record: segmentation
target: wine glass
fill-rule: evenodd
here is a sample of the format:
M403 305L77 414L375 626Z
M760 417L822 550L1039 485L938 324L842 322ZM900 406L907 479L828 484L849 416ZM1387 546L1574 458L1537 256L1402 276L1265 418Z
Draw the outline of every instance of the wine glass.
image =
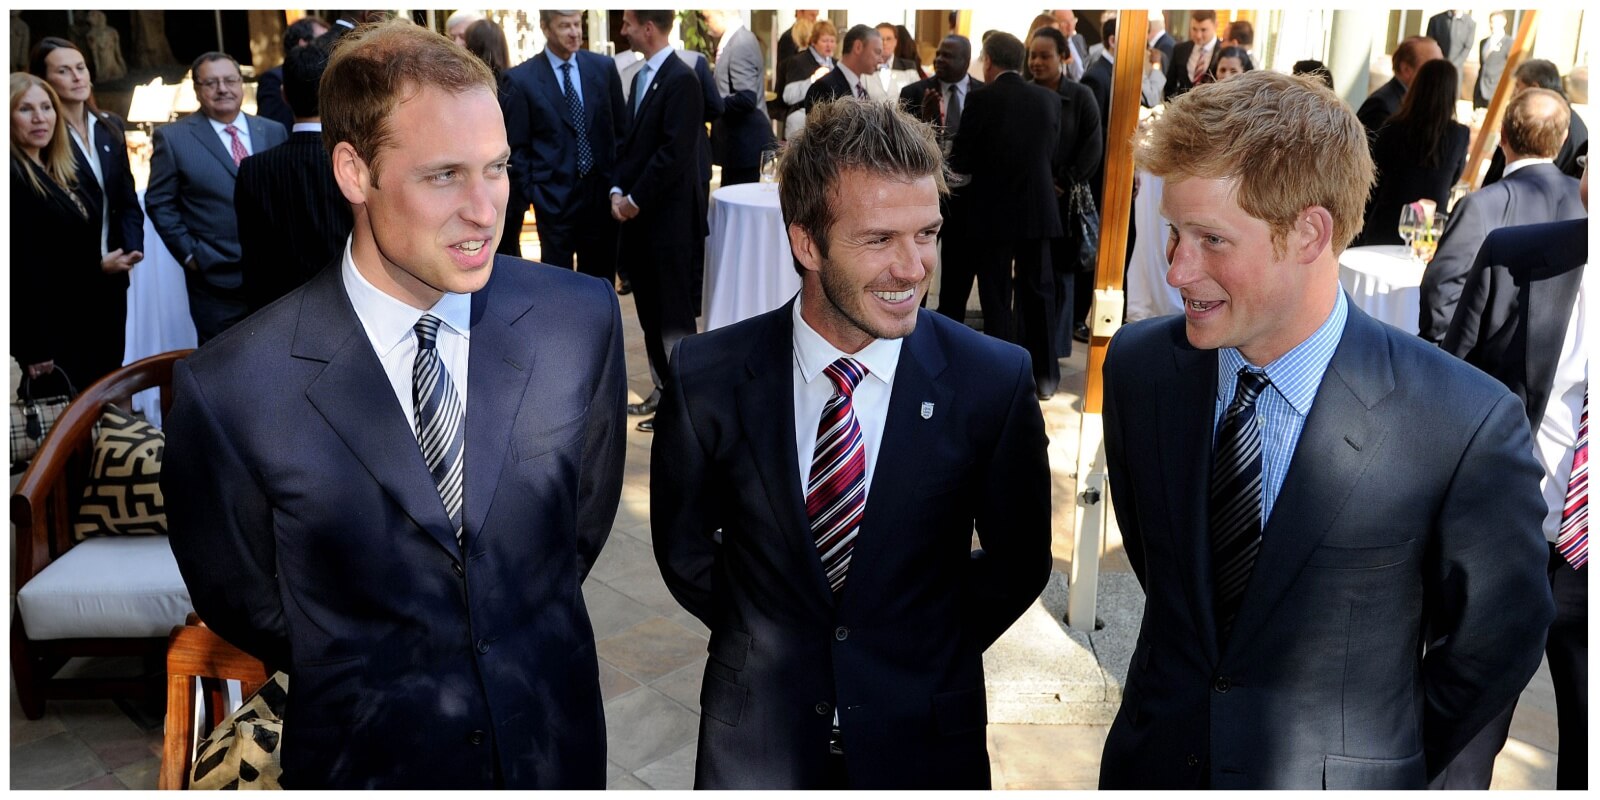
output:
M759 177L759 182L763 184L776 184L778 179L778 164L780 156L780 150L778 145L770 145L762 150L760 158Z
M1431 261L1441 238L1448 215L1442 211L1435 211L1427 220L1419 231L1419 237L1417 246L1419 258L1425 263Z
M1421 211L1415 203L1407 203L1401 208L1398 226L1398 233L1407 246L1413 261L1418 260L1415 244L1424 227Z

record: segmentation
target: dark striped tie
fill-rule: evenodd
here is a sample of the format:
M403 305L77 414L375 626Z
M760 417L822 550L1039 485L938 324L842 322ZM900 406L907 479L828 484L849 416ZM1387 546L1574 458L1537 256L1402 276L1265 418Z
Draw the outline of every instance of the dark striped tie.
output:
M425 462L434 480L459 544L462 538L464 408L435 346L441 320L430 314L422 316L414 326L418 347L413 369L413 393L416 433Z
M1255 405L1260 393L1270 384L1266 374L1242 368L1238 372L1235 397L1224 414L1217 438L1210 493L1209 524L1213 555L1214 598L1219 644L1225 645L1241 603L1261 542L1262 514L1262 455L1260 427Z
M841 358L823 370L837 390L822 409L807 488L806 506L815 542L832 591L836 596L842 589L855 539L864 513L866 460L862 433L853 410L853 391L868 372L865 366L850 358Z

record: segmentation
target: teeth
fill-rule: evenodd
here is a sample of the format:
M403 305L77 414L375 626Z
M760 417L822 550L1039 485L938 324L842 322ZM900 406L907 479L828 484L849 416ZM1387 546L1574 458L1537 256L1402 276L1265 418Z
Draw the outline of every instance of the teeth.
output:
M483 241L460 243L456 247L466 253L471 254L475 254L480 251L484 244Z
M1205 301L1190 300L1188 303L1189 307L1195 310L1200 311L1208 309L1216 304L1214 301L1209 302Z
M877 291L871 292L876 296L888 302L901 302L910 298L914 292L911 288L900 292L881 292Z

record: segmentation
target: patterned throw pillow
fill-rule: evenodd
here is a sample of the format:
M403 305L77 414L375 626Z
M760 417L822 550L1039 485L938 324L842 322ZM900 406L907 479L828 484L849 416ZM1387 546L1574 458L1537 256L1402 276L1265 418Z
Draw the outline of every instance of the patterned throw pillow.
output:
M74 538L80 542L90 536L111 535L167 534L167 520L159 480L164 448L164 436L159 428L111 404L104 407L94 447L89 479L74 521Z
M195 790L267 790L280 789L281 768L280 749L283 726L281 716L286 704L289 677L282 671L273 674L266 684L219 724L200 744L193 768L189 788Z

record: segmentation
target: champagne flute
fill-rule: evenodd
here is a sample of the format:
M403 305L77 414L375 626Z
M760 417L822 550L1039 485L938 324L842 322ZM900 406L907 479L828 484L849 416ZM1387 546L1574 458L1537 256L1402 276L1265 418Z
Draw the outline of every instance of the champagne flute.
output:
M1398 233L1407 246L1413 261L1418 261L1415 243L1422 230L1423 222L1420 210L1414 203L1409 203L1402 206L1399 219Z
M777 145L770 145L762 150L760 158L759 177L759 182L763 184L775 184L777 180L777 170L780 153Z

